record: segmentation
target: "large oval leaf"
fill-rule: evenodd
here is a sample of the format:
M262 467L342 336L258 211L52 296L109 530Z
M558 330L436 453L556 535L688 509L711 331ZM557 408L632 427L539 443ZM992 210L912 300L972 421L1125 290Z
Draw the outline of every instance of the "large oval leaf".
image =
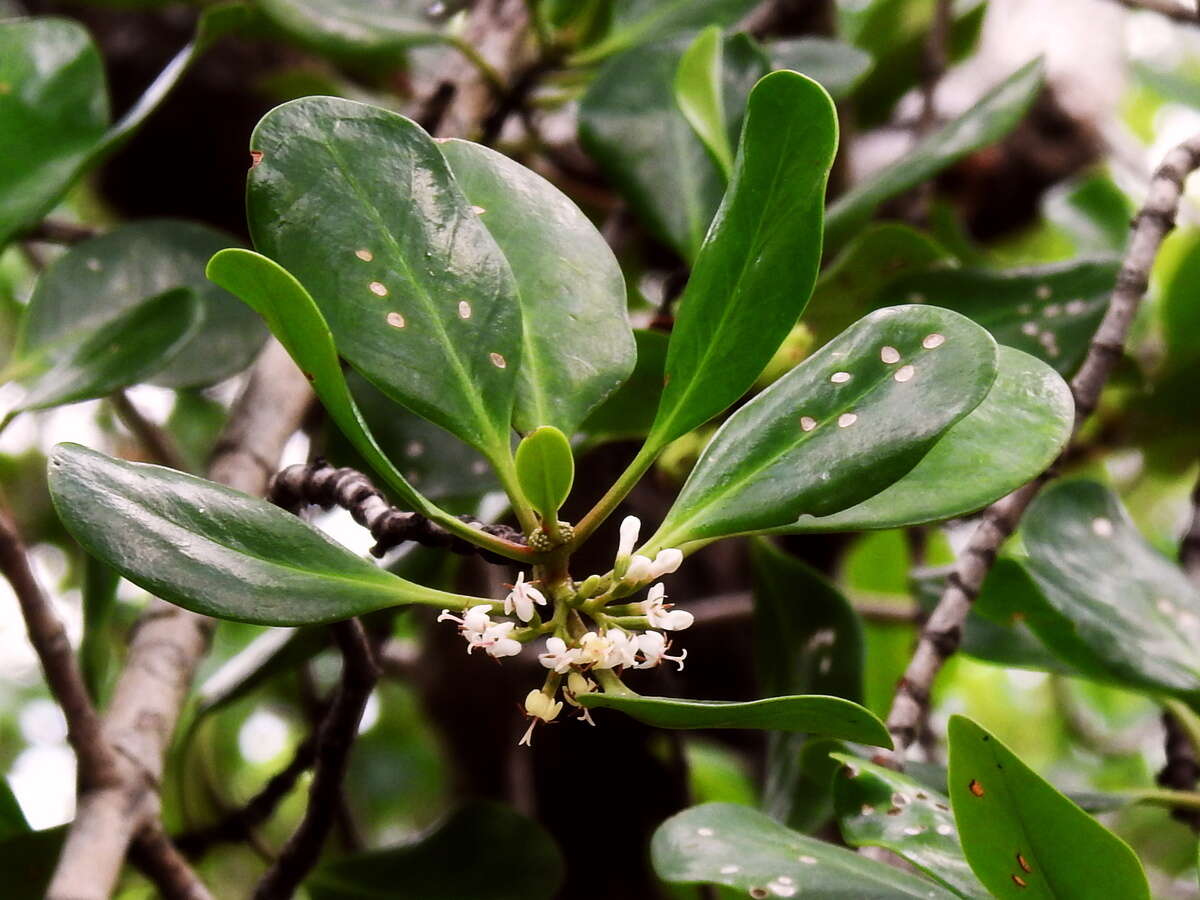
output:
M0 168L0 249L17 233L39 221L67 189L108 126L109 113L102 60L85 29L77 23L61 19L41 18L0 22L0 158L5 162Z
M1001 138L1017 124L1033 101L1042 85L1042 66L1038 59L1024 66L992 90L961 116L926 137L901 158L843 194L829 209L826 219L826 242L829 247L838 247L867 221L882 202L917 185L969 153Z
M884 725L873 713L855 703L835 697L817 695L773 697L746 702L708 701L602 693L592 693L576 698L587 708L610 708L622 712L639 721L656 727L676 729L726 728L797 732L816 734L885 747L891 747L891 740Z
M674 90L678 106L698 136L713 156L726 180L731 175L733 166L733 148L729 139L723 100L722 83L722 59L723 53L720 27L710 25L701 32L683 54L675 75Z
M669 37L681 32L691 32L710 25L725 26L733 24L756 4L756 0L613 0L610 29L603 40L577 55L573 61L578 64L592 62L624 49L662 37Z
M342 355L389 396L492 456L508 456L509 423L521 347L521 318L516 283L503 254L459 188L435 143L415 122L387 110L336 98L310 97L287 103L266 114L250 141L259 161L248 177L248 219L257 249L281 263L312 295L327 320Z
M297 518L268 503L208 481L160 467L119 461L77 445L58 444L49 458L48 481L53 503L67 529L85 549L137 585L166 600L207 616L266 625L299 625L337 621L377 609L409 603L460 608L473 600L406 582L343 548Z
M524 433L542 425L553 425L570 436L586 416L629 376L635 364L635 345L627 317L624 275L606 241L575 204L544 178L495 151L468 141L450 140L438 144L459 185L508 260L519 291L523 325L522 345L513 425Z
M1023 520L1023 540L1029 555L1026 565L1041 592L1041 598L1049 608L1050 616L1038 615L1035 608L1027 617L1031 626L1049 646L1088 674L1135 688L1174 693L1194 703L1200 702L1200 594L1179 566L1156 551L1137 530L1113 493L1096 482L1070 481L1055 485L1035 499Z
M210 255L237 242L230 236L198 224L171 220L150 220L120 226L111 232L76 245L47 268L35 287L23 326L19 352L26 356L45 353L52 362L63 358L80 341L131 308L174 288L187 287L200 301L203 313L202 328L156 378L155 383L175 387L206 385L242 371L255 357L267 336L260 320L233 296L204 278L204 269Z
M23 411L47 408L105 396L117 390L143 381L162 369L195 335L201 324L202 310L198 300L189 288L178 288L146 301L104 324L80 343L66 350L65 354L27 385L27 392L18 406L7 415L5 421Z
M949 427L981 403L996 377L996 347L988 333L958 314L930 307L912 306L877 310L843 333L732 415L707 446L651 544L653 548L790 525L802 515L828 515L846 508L882 490L912 469Z
M1038 476L1054 461L1069 439L1074 422L1074 403L1068 384L1048 365L1016 349L999 347L997 377L985 399L964 418L948 429L913 469L878 494L846 510L823 517L806 516L774 533L871 530L907 526L962 516L982 508Z
M395 61L403 58L404 51L411 46L439 40L439 21L429 13L432 5L426 0L257 0L256 6L270 20L288 34L309 46L334 56L351 58L360 63L365 60Z
M1027 767L1013 752L969 719L954 715L949 724L949 791L964 853L977 877L996 898L1038 898L1044 900L1083 900L1100 896L1134 900L1151 897L1144 873L1132 849Z
M931 271L896 280L881 291L878 302L922 302L958 311L987 328L1000 343L1020 349L1043 360L1065 375L1073 373L1083 358L1108 305L1116 280L1119 264L1117 260L1087 259L1030 268L1005 271L970 269Z
M826 183L837 145L837 118L831 99L819 84L797 73L780 70L761 79L751 93L740 147L729 189L708 233L683 295L668 351L665 389L649 442L659 447L723 411L749 388L797 320L810 296L821 256L821 221Z
M377 849L335 859L318 867L305 883L305 890L316 900L508 900L551 900L563 881L563 861L551 836L537 823L500 804L477 802L460 809L413 843ZM460 858L465 848L470 848L471 865L463 865Z
M751 897L807 897L825 900L900 900L904 898L943 900L956 896L937 885L832 844L791 831L760 812L741 805L713 803L687 809L667 820L655 833L651 847L654 869L664 880L677 883L707 883L725 885Z
M851 44L815 35L773 41L767 46L774 68L789 69L800 72L819 82L835 100L844 98L867 73L872 67L871 56Z
M582 145L616 186L654 236L688 260L694 260L722 197L726 182L718 166L679 108L674 95L674 77L688 41L680 39L623 52L600 71L579 104L579 132ZM746 36L735 36L724 41L722 68L723 103L735 144L748 94L754 82L769 71L769 62L761 50Z
M898 855L957 895L972 900L989 900L991 894L983 888L967 862L958 839L953 815L947 798L904 774L845 754L834 753L833 758L845 764L842 777L836 778L834 790L835 806L843 838L852 847L872 846L885 848Z
M668 336L663 332L647 330L635 330L634 335L637 351L637 363L628 380L589 416L581 425L581 431L589 443L645 438L654 420L662 391Z

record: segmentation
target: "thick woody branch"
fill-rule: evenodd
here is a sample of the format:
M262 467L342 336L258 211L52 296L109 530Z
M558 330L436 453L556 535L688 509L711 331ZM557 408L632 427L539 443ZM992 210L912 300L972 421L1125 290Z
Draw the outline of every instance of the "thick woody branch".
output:
M965 619L1004 541L1013 533L1028 505L1052 475L1062 455L1046 472L985 510L965 550L959 558L939 602L922 631L916 650L898 687L887 722L895 747L891 755L883 760L901 768L908 748L914 743L928 707L931 687L946 660L960 647ZM1200 163L1200 134L1171 150L1153 176L1144 207L1134 219L1130 242L1104 317L1094 335L1087 354L1071 384L1076 410L1074 436L1096 407L1102 390L1123 352L1130 325L1145 292L1150 271L1164 237L1172 229L1186 178Z
M1200 24L1200 16L1193 0L1190 7L1183 5L1172 0L1117 0L1121 5L1133 10L1144 10L1154 12L1178 22L1192 24Z
M211 895L156 820L142 830L135 838L130 849L130 859L158 888L161 895L169 900L214 900Z
M255 900L273 900L290 897L319 859L321 850L336 820L342 797L342 786L363 711L379 676L369 639L357 618L333 625L333 632L342 654L343 662L341 684L318 731L314 775L304 818L256 889Z
M349 511L356 522L368 530L377 543L370 552L380 558L393 548L410 541L464 555L477 553L486 560L500 565L512 565L507 558L494 554L450 533L418 513L404 511L391 506L365 475L351 468L335 468L322 459L313 463L293 465L275 475L270 484L267 499L285 509L296 513L305 505L314 505L327 509L337 506ZM482 523L467 515L460 519L476 529L516 544L525 544L525 539L521 532L508 526Z
M126 662L103 720L103 737L116 751L116 779L81 789L76 813L47 895L50 900L103 900L111 895L131 840L144 828L156 824L159 811L159 789L166 750L197 664L206 650L214 621L155 599L135 626ZM245 492L262 495L284 444L299 425L313 397L306 381L277 342L269 343L236 405L209 467L210 478Z

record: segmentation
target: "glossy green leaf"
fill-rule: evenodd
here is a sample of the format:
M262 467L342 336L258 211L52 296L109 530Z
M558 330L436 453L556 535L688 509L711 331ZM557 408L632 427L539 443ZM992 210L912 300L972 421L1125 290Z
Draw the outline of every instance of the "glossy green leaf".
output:
M949 724L949 792L965 856L981 882L996 898L1077 898L1110 897L1134 900L1151 897L1144 873L1133 850L1030 769L1003 744L970 720L954 715Z
M650 726L673 729L726 728L802 732L839 738L877 746L891 747L891 740L883 723L869 711L855 703L835 697L817 695L772 697L751 701L706 701L632 695L627 696L605 693L592 693L576 698L584 707L614 709Z
M377 609L409 603L460 608L471 599L409 583L349 552L294 516L266 502L222 486L161 467L119 461L74 444L58 444L50 455L48 481L55 507L68 530L84 548L133 583L166 600L207 616L268 625L316 624L341 620Z
M1129 236L1131 219L1135 212L1130 197L1105 173L1094 173L1048 190L1042 204L1044 214L1048 220L1065 231L1075 243L1077 252L1083 254L1122 254Z
M413 46L440 40L440 20L428 12L433 5L425 0L256 0L256 7L284 32L307 46L336 57L344 57L358 61L394 62L403 59L404 51Z
M882 202L917 185L969 153L996 141L1013 129L1032 103L1042 85L1042 66L1039 60L1024 66L982 98L966 112L921 140L911 151L843 194L829 209L826 218L826 245L837 248L866 222Z
M886 287L906 275L952 265L951 253L932 238L908 226L896 223L877 223L869 226L845 247L819 275L811 300L804 313L803 324L813 333L818 347L836 336L873 309L887 304L881 296Z
M910 306L877 310L843 333L733 414L706 447L651 544L655 548L790 525L802 515L831 515L873 496L912 470L948 429L984 400L996 376L996 345L985 331L958 314L930 307Z
M339 353L394 400L447 429L495 459L509 453L509 423L521 350L521 317L517 286L505 257L458 186L435 142L413 121L383 109L336 98L308 97L279 106L262 119L251 138L252 151L262 154L249 176L248 217L256 248L289 270L314 298L333 333Z
M152 298L109 321L54 362L52 366L31 380L21 401L4 419L5 424L20 412L48 408L106 396L114 391L142 382L163 369L197 333L201 325L202 307L189 288L178 288Z
M1183 377L1191 384L1195 365L1200 359L1200 350L1195 339L1200 327L1200 311L1195 299L1195 287L1200 276L1200 233L1190 230L1172 236L1170 252L1160 255L1155 265L1155 274L1160 280L1160 300L1158 306L1167 353L1166 366L1175 372L1186 373Z
M827 177L837 146L837 115L827 93L816 82L794 72L779 71L762 78L751 93L735 168L727 194L705 239L680 303L666 362L666 384L650 442L662 445L698 426L735 402L752 384L802 313L816 278L821 254L821 221Z
M1134 688L1175 694L1192 702L1200 702L1200 594L1177 564L1161 555L1139 533L1114 494L1097 482L1069 481L1052 486L1034 501L1023 520L1024 543L1029 556L1026 562L1051 615L1027 614L1029 623L1050 648L1088 674Z
M958 311L988 329L1000 343L1017 348L1043 360L1067 376L1079 366L1108 305L1120 263L1110 259L1085 259L1024 269L1001 271L986 269L946 269L911 275L891 283L879 294L879 302L922 302Z
M987 900L991 897L973 873L963 854L948 799L905 774L845 754L835 753L833 758L845 764L842 776L835 780L835 805L843 838L852 847L875 846L887 849L904 859L958 896L975 900Z
M430 504L397 470L375 441L350 393L329 328L312 298L292 275L272 260L251 251L235 248L221 251L210 260L206 272L209 278L243 300L263 317L269 327L309 379L331 418L362 457L387 480L388 486L416 510L430 511Z
M74 246L51 264L38 280L23 325L19 353L26 357L44 355L52 363L73 352L78 342L150 298L177 288L186 288L196 295L202 307L202 327L154 379L157 384L173 387L208 385L237 373L251 364L268 334L253 312L224 290L204 279L204 267L211 254L236 242L232 237L201 225L173 220L149 220L121 226L110 232Z
M624 276L607 242L577 206L547 180L505 156L481 145L457 139L438 143L456 181L509 262L519 292L523 326L513 426L524 433L542 425L552 425L572 435L585 417L627 378L635 365L635 346L628 321Z
M305 883L305 890L316 900L467 900L552 900L563 879L564 863L551 836L537 823L500 804L477 801L455 812L433 830L410 844L373 850L335 859L318 867ZM470 865L463 865L463 852L470 854Z
M753 577L755 660L760 692L770 695L824 693L859 703L863 697L864 638L860 621L850 604L834 585L802 561L782 551L765 540L755 540L750 547ZM806 735L772 733L768 739L767 771L762 806L771 816L795 828L820 824L813 819L828 808L828 790L808 791L804 754Z
M674 96L674 78L689 41L678 39L631 50L613 59L598 74L579 103L579 134L581 143L653 235L689 261L695 258L723 195L726 183L717 165L684 116ZM759 47L743 34L726 39L723 49L723 106L727 113L732 145L737 142L747 97L753 84L770 70L769 61Z
M637 351L637 361L634 370L626 382L610 396L585 420L580 429L590 443L644 438L653 424L661 396L669 336L661 331L635 330L634 335Z
M829 843L790 830L761 813L745 806L713 803L687 809L664 822L655 833L651 847L654 869L664 880L676 883L705 883L725 885L751 897L807 897L825 900L899 900L903 898L945 900L955 895L923 879Z
M574 459L569 441L563 433L552 426L543 426L529 433L518 446L515 457L517 476L525 497L545 522L555 522L557 512L569 494L574 480Z
M612 9L610 30L603 40L576 55L574 62L581 65L591 63L628 48L660 38L670 37L681 32L690 32L712 25L723 27L732 25L757 4L757 0L611 0Z
M676 100L682 113L716 161L726 179L731 176L733 165L733 150L729 138L723 102L722 79L722 60L723 50L720 27L710 26L702 31L682 55L675 75L674 88Z
M823 37L807 36L770 42L767 48L774 67L797 71L820 83L834 99L841 99L850 93L856 85L871 69L872 60L870 55L848 43Z
M949 519L975 512L1038 476L1054 461L1069 440L1074 420L1074 402L1068 385L1050 366L1012 347L999 347L997 377L984 400L965 417L948 429L914 468L883 491L854 506L829 516L801 518L798 522L776 532L851 531L891 528Z
M76 22L50 17L0 22L0 158L5 162L0 168L0 248L9 242L15 234L37 222L49 211L74 180L87 157L101 139L108 124L109 112L102 60L85 29Z
M114 657L114 642L108 633L117 604L117 592L120 581L120 575L90 555L85 557L82 590L83 632L78 652L80 668L90 696L96 706L101 708L105 705L110 673L117 661Z

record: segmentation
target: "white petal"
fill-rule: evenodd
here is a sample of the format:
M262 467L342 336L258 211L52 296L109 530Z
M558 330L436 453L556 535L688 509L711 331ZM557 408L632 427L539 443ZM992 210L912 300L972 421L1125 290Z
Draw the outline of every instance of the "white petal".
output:
M659 552L656 556L653 563L653 573L650 578L658 578L676 571L680 566L684 558L680 549L668 548Z
M631 559L623 580L630 583L641 583L653 579L653 561L645 556L639 555L634 555Z
M661 605L665 598L665 585L661 583L657 583L649 589L647 596L647 602L656 605Z
M620 536L617 554L618 558L631 554L639 536L641 525L640 519L635 516L627 516L620 525Z
M694 617L689 611L675 609L665 613L659 617L659 625L657 626L669 631L681 631L690 627L694 621Z
M508 638L500 638L487 648L488 654L495 658L499 658L513 656L519 654L522 648L522 644L514 639Z

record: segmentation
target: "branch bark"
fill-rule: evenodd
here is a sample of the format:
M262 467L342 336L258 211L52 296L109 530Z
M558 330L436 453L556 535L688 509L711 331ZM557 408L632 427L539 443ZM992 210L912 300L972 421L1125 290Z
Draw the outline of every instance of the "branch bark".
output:
M1132 10L1144 10L1157 13L1178 22L1190 24L1200 24L1200 14L1194 6L1190 9L1171 0L1116 0L1123 6Z
M1029 504L1054 473L1059 462L1071 451L1070 445L1046 472L986 509L963 554L959 558L939 602L922 631L916 650L898 687L887 722L895 746L892 753L879 755L883 762L901 769L907 750L917 740L919 724L928 708L931 686L945 662L960 646L964 622L1002 543L1012 534ZM1087 355L1070 385L1076 408L1073 441L1083 423L1095 409L1104 386L1123 353L1128 330L1147 287L1149 274L1161 243L1173 226L1186 177L1200 165L1200 134L1170 150L1152 178L1145 204L1134 220L1131 239L1106 313L1092 339Z
M360 622L355 618L331 626L343 657L341 685L318 731L314 774L305 815L300 824L256 889L255 900L277 900L290 897L318 861L323 846L336 820L342 796L342 786L363 711L380 674L370 643Z
M132 839L147 827L157 828L160 809L159 789L166 750L197 664L206 650L214 621L154 599L135 626L126 663L103 721L103 739L116 750L115 778L81 789L76 813L46 897L50 900L103 900L111 895ZM235 407L209 467L209 478L247 493L262 495L284 444L299 425L313 397L307 383L281 346L272 341L265 349Z

